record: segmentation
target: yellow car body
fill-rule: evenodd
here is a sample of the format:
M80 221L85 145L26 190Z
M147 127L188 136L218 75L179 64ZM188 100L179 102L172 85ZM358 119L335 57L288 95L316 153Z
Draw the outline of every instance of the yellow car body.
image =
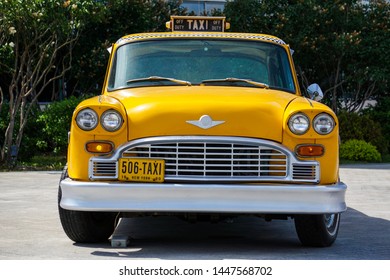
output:
M346 209L345 198L346 186L339 181L338 167L339 127L336 115L327 106L304 96L300 90L289 45L271 35L206 31L197 29L209 27L207 18L194 18L189 26L198 30L185 30L179 26L171 32L134 34L123 37L113 44L102 94L84 101L75 110L70 131L66 177L61 182L61 211L127 213L207 213L273 215L315 215L329 221L335 214L338 229L338 214ZM63 227L73 240L84 241L70 233L69 224ZM270 77L273 68L281 77ZM257 79L255 71L266 72ZM183 23L188 19L179 17L178 22ZM237 59L238 52L243 52L243 58ZM280 65L273 65L277 59L281 59ZM323 246L327 246L334 241L335 237Z
M71 128L68 159L68 170L70 177L76 180L89 180L88 169L89 160L94 154L89 153L85 148L86 143L94 141L110 141L117 147L126 142L145 137L177 135L197 135L236 136L265 139L278 142L294 151L300 144L319 144L324 146L326 150L323 156L310 158L306 157L301 159L318 161L321 167L320 184L332 184L338 181L338 124L330 135L323 136L316 133L312 127L305 135L295 136L287 127L289 116L296 112L303 112L312 119L320 113L325 112L330 114L336 119L335 114L322 104L299 96L272 90L258 89L241 89L238 97L236 93L238 88L193 86L186 88L140 88L129 90L123 90L86 100L80 104L75 113L84 108L93 108L100 114L109 109L115 108L125 116L129 113L130 119L125 119L122 127L118 132L110 133L99 127L89 132L82 131L77 125L74 117ZM225 120L226 124L206 130L187 124L187 120L197 119L212 111L212 118L218 120ZM212 104L209 100L218 100L217 104ZM169 98L165 95L168 90ZM289 104L288 110L284 109Z

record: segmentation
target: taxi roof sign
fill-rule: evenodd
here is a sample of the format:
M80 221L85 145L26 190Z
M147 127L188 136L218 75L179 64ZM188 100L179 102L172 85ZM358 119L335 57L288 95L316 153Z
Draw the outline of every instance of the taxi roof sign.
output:
M224 32L225 30L230 28L230 24L225 21L225 17L218 17L196 16L171 16L171 21L166 23L166 27L173 31L186 32Z

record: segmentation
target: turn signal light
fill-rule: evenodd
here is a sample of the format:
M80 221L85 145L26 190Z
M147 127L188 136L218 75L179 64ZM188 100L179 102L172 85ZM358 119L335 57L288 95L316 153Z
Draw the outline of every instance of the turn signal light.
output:
M323 155L325 151L324 147L320 145L301 145L296 147L296 153L298 156L305 157L318 157Z
M106 154L111 152L113 149L113 144L108 142L102 142L96 141L98 142L88 142L86 145L86 150L91 153L102 153Z

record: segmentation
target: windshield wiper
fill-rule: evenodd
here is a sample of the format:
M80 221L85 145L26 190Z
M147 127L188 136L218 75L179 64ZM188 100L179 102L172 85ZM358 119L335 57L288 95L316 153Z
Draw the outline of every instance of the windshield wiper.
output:
M150 77L134 79L131 79L126 82L129 86L129 84L142 82L153 81L159 82L160 81L167 81L172 82L177 84L191 86L191 83L188 81L180 80L172 78L156 76L152 76Z
M200 83L202 84L221 83L246 83L257 87L269 89L269 85L264 83L253 81L248 79L232 78L227 78L223 79L216 79L204 80Z

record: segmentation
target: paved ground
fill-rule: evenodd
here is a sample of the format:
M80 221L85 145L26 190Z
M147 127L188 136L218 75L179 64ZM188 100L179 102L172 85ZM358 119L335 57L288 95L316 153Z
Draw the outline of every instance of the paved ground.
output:
M190 224L171 217L125 219L120 226L122 231L128 232L132 237L130 246L126 248L112 248L110 243L105 243L90 245L75 244L66 237L62 230L57 213L57 190L60 173L53 172L22 172L0 173L0 260L49 260L53 259L60 260L88 259L92 260L107 259L111 260L136 259L190 260L205 259L214 260L231 259L254 260L300 260L304 259L351 260L390 260L390 163L380 165L365 165L343 166L340 171L341 178L349 187L347 194L348 211L342 215L342 221L338 239L332 247L319 249L302 247L297 238L292 220L266 222L261 219L249 217L240 218L231 223L222 223L214 224L204 223Z

